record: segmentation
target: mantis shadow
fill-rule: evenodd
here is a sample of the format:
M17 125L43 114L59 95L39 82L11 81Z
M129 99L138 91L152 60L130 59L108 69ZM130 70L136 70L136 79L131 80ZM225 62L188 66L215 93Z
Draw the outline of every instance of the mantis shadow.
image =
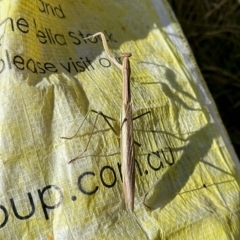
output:
M163 209L169 203L179 194L193 174L195 168L201 160L202 161L206 157L212 145L213 139L218 136L217 131L211 131L216 126L212 123L210 123L186 139L187 144L183 147L172 149L172 151L184 151L180 158L175 165L168 169L162 177L158 181L146 196L144 204L152 210L159 208ZM200 149L198 148L199 144L198 145L199 139L203 139L203 135L207 134L209 132L213 133L210 138L204 138L204 148ZM224 171L215 166L211 166L221 171Z

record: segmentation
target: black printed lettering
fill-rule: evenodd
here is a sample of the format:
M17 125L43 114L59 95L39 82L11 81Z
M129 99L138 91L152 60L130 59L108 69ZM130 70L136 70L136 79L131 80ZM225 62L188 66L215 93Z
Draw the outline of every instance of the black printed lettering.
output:
M16 67L17 68L20 70L24 70L24 60L21 56L17 55L13 58L13 63Z
M27 62L26 64L27 70L28 68L31 72L36 73L37 73L37 71L35 63L33 60L33 59L30 58Z
M6 55L9 69L11 69L12 68L10 59L8 51L6 49L5 53L6 51Z
M4 215L4 218L1 224L0 223L0 228L3 228L6 224L8 220L9 216L7 209L2 205L0 205L0 209L1 209Z
M14 24L12 18L9 17L7 18L3 21L0 23L0 28L2 24L3 25L5 22L6 24L8 20L9 20L12 31L14 31Z
M40 43L45 44L52 44L57 45L55 44L62 45L67 45L67 43L63 34L57 33L53 33L51 29L49 28L39 29L36 23L35 19L33 19L34 24L36 31L36 36Z
M49 185L45 187L42 190L38 189L38 193L41 203L42 207L45 217L46 220L50 219L49 218L48 211L46 210L50 209L54 209L58 207L59 207L63 200L63 194L61 190L58 186L54 185ZM44 200L44 195L46 191L50 191L49 190L53 191L54 190L58 192L56 193L58 193L60 197L59 196L59 201L53 205L51 206L46 204Z
M160 158L160 155L158 151L154 152L153 151L151 155L150 152L147 156L147 160L149 165L153 170L157 171L164 167L162 162ZM159 164L158 166L153 166L153 164L151 162L151 157L156 161L158 158ZM151 156L153 155L153 153L156 157Z
M113 168L109 166L105 166L101 169L100 173L100 177L101 181L105 187L111 188L112 187L116 184L116 174ZM108 172L110 171L110 174L114 176L113 177L112 183L107 183L105 177L104 179L104 174L107 170ZM109 173L108 174L107 173L108 177L106 178L109 178Z
M92 43L97 43L98 42L98 38L96 37L94 38L88 38L88 42L89 41ZM86 34L86 37L88 37L92 36L92 34Z
M81 40L80 42L79 38L76 37L74 32L69 32L68 35L75 40L71 42L76 45L80 45L81 44Z
M45 5L44 5L44 2L42 0L38 0L38 8L40 12L45 12ZM39 3L40 2L40 4ZM39 5L40 5L40 6Z
M111 66L111 62L106 58L99 58L99 61L100 65L106 68L110 67Z
M88 66L91 66L94 71L94 68L91 62L91 60L86 57L85 56L86 61L88 64ZM87 66L85 67L89 70ZM86 63L84 62L83 62L84 64Z
M89 67L94 70L94 68L91 62L91 60L86 57L85 56L85 60L82 60L83 58L81 57L79 58L83 61L79 62L81 61L71 61L74 59L70 58L69 59L70 61L66 63L61 63L61 62L59 63L66 71L70 73L75 72L83 72L87 69L89 71L90 71Z
M70 69L70 63L68 61L67 66L61 63L60 64L62 67L70 73L71 71L70 72L71 67Z
M55 15L53 8L50 4L46 3L45 4L45 13L49 14L50 15L52 11L53 16L54 15Z
M46 33L50 44L55 44L55 42L50 29L45 28L45 31Z
M65 16L61 7L59 3L59 7L56 7L54 8L56 16L58 16L60 18L66 18L66 16Z
M122 176L121 163L118 162L117 165L119 173L121 180L122 182Z
M97 186L92 190L86 190L84 189L82 181L83 181L83 178L89 175L91 176L95 176L95 173L93 172L85 172L79 176L78 181L78 187L81 192L87 195L91 195L97 192L97 191L99 187Z
M84 72L85 70L85 66L84 68L81 64L81 62L77 61L76 64L78 67L78 72Z
M67 43L63 34L55 34L54 39L55 37L56 42L60 45L67 45Z
M38 69L40 70L39 73L43 74L47 72L45 71L44 68L43 69L40 62L36 62Z
M167 160L167 159L163 150L161 150L161 151L166 163L170 166L174 165L175 161L171 148L168 148L171 156L172 161L171 162Z
M23 18L19 18L16 23L17 26L19 30L23 33L28 33L29 31L29 25L27 21Z
M82 39L86 44L87 42L86 38L85 40L84 38L85 38L84 34L80 31L79 32L79 37L80 35Z
M109 41L117 43L116 42L118 41L114 39L112 33L108 33L105 29L104 32L106 36L106 37Z
M51 15L56 16L61 19L62 18L66 18L64 13L59 3L58 7L53 7L52 5L41 0L38 0L38 7L39 11L48 15Z
M3 59L0 59L0 73L4 70L5 66L5 63Z
M37 37L40 43L45 44L47 43L47 41L45 33L41 32L43 31L38 30L36 34Z
M71 62L76 72L78 72L78 70L74 62L72 61ZM73 58L69 58L71 61L72 59Z
M31 210L29 214L24 216L21 216L18 212L13 198L10 199L10 202L14 213L17 218L23 220L30 218L34 213L35 212L35 208L34 203L32 198L31 193L28 193L28 196L30 204Z
M46 62L44 65L45 69L50 72L57 72L58 71L54 64Z

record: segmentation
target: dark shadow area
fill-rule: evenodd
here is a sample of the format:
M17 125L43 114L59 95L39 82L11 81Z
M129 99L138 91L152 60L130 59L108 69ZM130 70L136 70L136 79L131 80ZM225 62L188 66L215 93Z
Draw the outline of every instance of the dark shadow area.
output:
M213 138L218 137L213 135L212 134L212 139L205 139L205 148L200 150L197 148L199 139L201 139L203 133L210 131L213 132L214 124L210 123L199 131L193 134L193 135L186 139L187 144L183 147L176 149L172 149L173 152L183 151L182 155L175 165L168 169L168 171L158 181L150 191L145 200L145 205L149 207L152 210L159 208L164 208L168 204L175 198L185 185L188 181L198 163L207 155L209 150L211 147ZM215 166L211 166L221 171L224 171ZM204 178L203 183L204 185Z
M239 125L240 119L240 74L239 70L240 60L239 54L240 50L240 31L239 27L240 11L239 1L230 0L223 2L203 1L199 0L192 2L169 0L179 22L190 45L199 67L215 101L222 119L238 156L240 156L240 129Z

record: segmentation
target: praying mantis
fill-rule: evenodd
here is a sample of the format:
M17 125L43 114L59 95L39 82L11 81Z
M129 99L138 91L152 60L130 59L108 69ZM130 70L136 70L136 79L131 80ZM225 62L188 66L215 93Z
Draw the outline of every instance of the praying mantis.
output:
M94 38L97 36L101 36L102 41L104 49L108 57L122 72L123 79L122 98L122 105L120 134L121 144L122 175L123 187L124 198L126 210L130 211L134 211L134 203L135 181L135 163L134 148L134 144L141 146L138 142L134 141L133 132L133 120L134 120L146 114L150 113L150 111L144 113L134 118L132 116L132 104L131 99L130 80L131 68L129 59L132 54L130 53L123 53L120 55L122 58L122 64L116 61L116 59L111 56L107 43L105 36L101 31L87 38ZM117 136L117 133L112 126L108 120L117 120L95 110L91 110L88 112L93 112L97 114L94 124L95 125L98 116L101 115L105 120L109 126L114 132ZM90 141L91 136L88 141L87 145L85 149L81 154L70 161L69 163L76 160L86 151ZM79 131L88 114L87 114L84 119L77 132ZM67 139L71 139L78 133L71 137L61 137ZM91 134L93 134L93 129Z

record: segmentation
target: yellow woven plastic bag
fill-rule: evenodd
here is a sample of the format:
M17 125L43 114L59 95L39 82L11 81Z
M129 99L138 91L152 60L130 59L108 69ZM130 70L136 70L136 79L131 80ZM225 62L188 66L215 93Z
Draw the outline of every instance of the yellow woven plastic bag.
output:
M0 239L185 239L240 239L239 226L239 163L220 120L213 101L200 74L179 27L168 6L164 1L151 0L127 1L77 1L27 0L15 1L0 0L0 150L1 164L0 173L1 179L0 198ZM100 31L104 32L111 50L117 58L121 52L132 52L131 62L132 70L131 85L134 117L150 110L150 113L134 121L134 137L143 147L135 147L136 156L136 180L135 211L131 213L124 210L121 176L121 158L119 140L103 119L99 117L95 125L95 114L90 113L78 134L71 140L61 139L75 134L90 108L118 119L121 109L122 74L109 60L103 50L101 38L89 39L84 38ZM86 152L75 162L68 164L71 159L79 155L86 148L93 128L93 133ZM121 124L113 121L114 128L118 128Z

